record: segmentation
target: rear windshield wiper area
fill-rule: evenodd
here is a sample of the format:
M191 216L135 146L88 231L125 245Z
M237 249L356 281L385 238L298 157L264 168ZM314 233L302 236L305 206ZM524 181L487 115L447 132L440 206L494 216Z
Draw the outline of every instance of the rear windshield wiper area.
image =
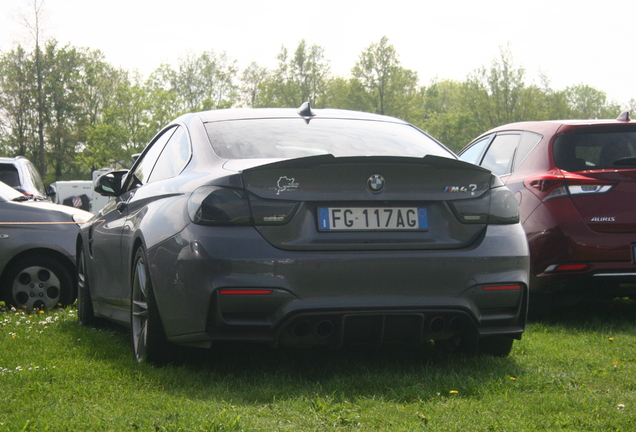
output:
M12 201L19 202L28 201L33 199L33 196L29 195L22 195L12 199Z
M613 165L618 166L636 166L636 157L623 157L613 161Z

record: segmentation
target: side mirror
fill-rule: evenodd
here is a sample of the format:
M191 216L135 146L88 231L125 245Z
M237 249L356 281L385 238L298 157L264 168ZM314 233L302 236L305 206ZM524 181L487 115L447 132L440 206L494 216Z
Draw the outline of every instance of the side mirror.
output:
M127 170L118 170L109 172L102 175L97 178L94 183L94 191L101 195L106 196L113 196L115 197L121 195L122 191L122 187L123 179L129 171Z

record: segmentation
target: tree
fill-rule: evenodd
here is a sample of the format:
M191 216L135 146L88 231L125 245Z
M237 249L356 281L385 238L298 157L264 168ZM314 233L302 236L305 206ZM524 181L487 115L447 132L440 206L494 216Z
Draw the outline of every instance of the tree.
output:
M247 106L252 107L261 106L263 97L262 95L266 81L270 78L270 73L267 68L259 66L256 62L252 62L243 72L241 80L242 84L241 89L242 97L243 95L242 102Z
M131 78L129 73L122 70L116 70L109 65L102 63L96 58L85 78L86 82L85 87L89 96L84 99L88 107L87 126L77 161L80 167L88 174L97 169L112 165L115 161L123 163L132 161L131 155L141 151L151 137L150 126L151 128L149 101L146 90L141 82L141 77L137 74Z
M464 101L465 83L450 80L434 81L427 87L423 87L421 91L421 105L419 119L413 122L418 126L448 146L454 151L459 151L471 140L482 132L470 110L465 109Z
M361 110L403 118L408 120L418 96L418 80L417 73L401 66L395 49L384 35L378 43L373 43L365 50L361 54L352 71L353 80L352 87L355 91L362 91L360 99L363 105Z
M51 166L53 170L49 176L52 181L62 179L66 173L71 172L74 165L76 148L81 135L85 116L81 102L81 91L79 78L83 68L83 61L82 54L72 47L67 46L59 49L55 42L49 42L46 46L42 57L43 65L42 70L43 80L42 89L44 96L44 120L46 136L46 156L47 166ZM47 174L45 169L43 175Z
M264 82L262 96L263 94L262 106L281 107L298 107L306 100L316 107L324 106L324 100L330 73L329 63L324 56L324 49L316 45L308 46L303 38L295 51L293 57L289 57L288 50L283 46L278 56L278 66L271 77Z
M238 71L235 60L231 60L225 53L218 55L211 51L201 53L198 57L192 54L188 54L179 61L176 70L168 65L164 64L154 71L149 80L149 86L156 95L165 92L173 94L170 98L177 104L176 112L181 113L230 107L234 105L238 96L238 88L235 82ZM163 99L169 95L163 94Z
M609 104L605 93L587 85L581 84L577 85L566 87L565 93L571 112L571 118L587 119L614 118L620 114L620 107L615 104Z
M366 94L359 81L352 78L335 77L328 82L325 97L325 106L330 108L356 110L363 111L372 111L367 102Z
M499 125L522 120L523 99L522 94L525 87L524 78L525 70L514 65L512 55L509 49L501 48L499 59L495 59L489 69L481 67L468 77L465 87L465 98L466 106L474 116L480 129L484 131Z
M40 46L42 34L42 22L44 17L43 0L32 0L32 7L33 16L23 15L22 18L24 26L28 29L32 36L35 47L34 66L36 86L36 102L38 146L34 155L34 162L41 176L44 177L46 172L46 162L44 132L44 104L42 55Z
M32 78L33 64L31 57L20 45L0 57L0 141L3 154L13 157L19 155L31 157L33 149L31 145L34 140L33 117L34 107L33 98L35 91Z

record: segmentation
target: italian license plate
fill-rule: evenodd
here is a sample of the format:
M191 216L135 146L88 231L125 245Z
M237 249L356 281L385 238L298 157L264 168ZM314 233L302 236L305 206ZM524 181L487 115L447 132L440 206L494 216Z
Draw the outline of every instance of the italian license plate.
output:
M636 245L632 245L633 261L635 264L636 262Z
M322 207L318 208L319 224L320 231L340 231L355 230L359 231L370 230L428 230L428 217L427 208L407 207L378 208L374 207L357 208L356 207Z

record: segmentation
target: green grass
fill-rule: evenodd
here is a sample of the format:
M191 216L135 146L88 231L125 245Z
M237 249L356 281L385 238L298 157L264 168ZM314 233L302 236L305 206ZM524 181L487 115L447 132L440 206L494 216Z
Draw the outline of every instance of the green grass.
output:
M391 347L338 351L278 349L244 346L219 346L193 365L157 368L133 362L126 330L116 327L84 328L77 325L75 309L26 314L9 311L0 312L0 431L307 431L336 430L433 431L636 431L636 303L624 300L580 306L546 322L530 324L522 341L517 341L509 358L441 356L428 346L417 349Z

